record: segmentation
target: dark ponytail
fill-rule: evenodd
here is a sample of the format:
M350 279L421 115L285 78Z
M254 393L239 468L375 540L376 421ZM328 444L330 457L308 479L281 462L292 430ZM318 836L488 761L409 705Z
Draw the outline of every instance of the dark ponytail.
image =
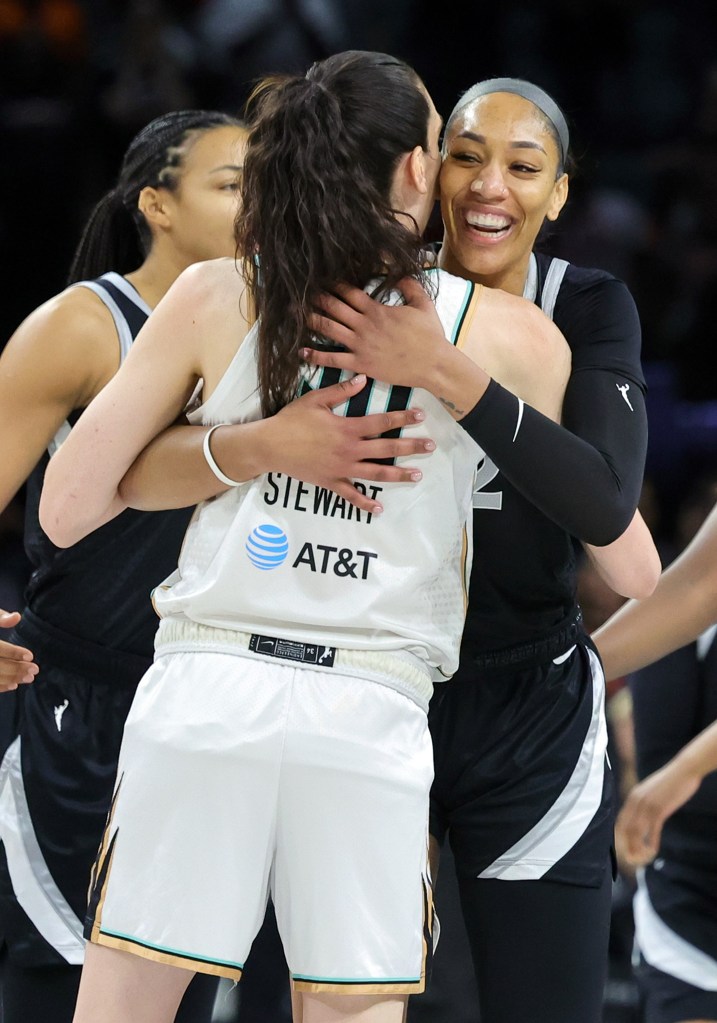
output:
M236 222L238 254L244 258L259 321L259 380L264 414L271 414L294 398L300 364L298 350L311 341L306 319L320 290L330 290L339 280L363 287L372 277L383 276L380 293L389 291L401 278L421 274L421 242L418 234L402 224L390 203L394 172L401 158L418 146L427 148L429 105L417 75L403 62L383 54L354 51L333 56L313 66L306 77L275 77L264 80L254 91L247 106L250 135L242 186L242 211Z
M177 189L189 141L213 128L242 124L239 120L221 112L197 110L169 112L151 122L135 136L125 153L116 186L97 203L87 220L69 272L68 283L94 278L110 270L123 274L137 269L145 259L151 246L151 233L138 207L139 194L144 187Z

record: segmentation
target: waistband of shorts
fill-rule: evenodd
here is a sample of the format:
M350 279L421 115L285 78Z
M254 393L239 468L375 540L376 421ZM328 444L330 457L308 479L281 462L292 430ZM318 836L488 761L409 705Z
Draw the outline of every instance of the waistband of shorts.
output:
M22 619L13 630L15 640L32 651L41 671L45 658L48 665L84 677L91 678L92 683L136 686L153 661L150 655L145 657L124 651L103 646L67 632L45 621L26 607L22 612Z
M238 655L262 662L277 661L285 665L365 678L393 689L410 699L426 711L433 691L433 683L429 669L419 658L405 650L367 650L333 647L334 655L332 667L279 656L268 657L250 649L252 633L202 624L186 619L166 618L161 620L155 639L156 657L175 652L194 652L200 650ZM326 639L313 642L317 646L328 646Z
M482 670L519 669L542 663L564 654L581 639L585 638L582 626L582 612L578 609L570 622L536 640L509 647L484 652L474 655L469 654L468 661L472 667L476 667Z

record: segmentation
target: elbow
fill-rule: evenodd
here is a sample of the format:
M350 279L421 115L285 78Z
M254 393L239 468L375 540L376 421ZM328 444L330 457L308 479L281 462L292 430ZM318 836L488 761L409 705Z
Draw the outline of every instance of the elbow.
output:
M86 533L81 531L77 518L72 512L67 500L61 499L57 500L50 496L43 490L39 507L39 521L42 528L54 545L61 548L68 548L83 538Z
M641 551L638 556L630 557L629 551L624 552L620 560L621 564L619 571L614 573L610 584L617 594L629 599L643 600L651 596L657 586L661 575L662 565L656 549L653 544L651 549Z
M584 529L578 534L582 542L597 547L606 547L611 545L623 535L631 524L635 511L635 506L633 504L622 506L615 505L611 508L601 508L599 517L595 516L594 521L585 524Z
M645 559L644 564L639 567L634 574L629 586L624 588L630 592L623 593L625 597L641 600L648 598L654 591L660 578L661 568L659 557L653 559Z

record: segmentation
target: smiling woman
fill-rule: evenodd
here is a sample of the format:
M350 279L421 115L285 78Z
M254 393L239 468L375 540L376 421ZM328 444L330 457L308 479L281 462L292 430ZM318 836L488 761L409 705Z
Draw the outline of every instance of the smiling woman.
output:
M646 596L656 584L660 564L645 524L635 514L645 458L646 430L639 323L634 303L624 284L603 271L576 267L533 250L542 224L557 219L568 195L569 142L566 120L552 99L534 84L499 78L475 85L459 101L447 124L439 192L446 230L437 265L486 288L481 301L510 292L540 306L562 331L571 348L572 366L559 426L493 380L456 419L482 450L473 498L473 564L459 670L448 684L436 689L429 712L435 763L430 825L435 847L449 835L458 873L463 914L471 943L484 1023L529 1019L534 1023L596 1023L601 1019L611 896L612 782L606 755L603 673L577 604L575 538L582 540L612 586L625 595ZM407 384L437 330L419 295L399 309L377 305L354 289L342 289L343 302L325 296L316 329L346 347L346 353L307 352L311 363L385 376L389 364L398 368L395 382ZM439 372L426 385L439 399L446 396ZM501 342L508 347L515 336L508 321Z
M192 970L238 978L271 889L302 1023L399 1023L406 994L423 989L432 920L425 831L432 766L426 710L433 683L455 669L464 615L471 496L479 451L446 408L470 407L489 383L486 366L517 394L557 420L569 365L567 345L547 316L520 298L480 288L437 269L426 270L420 235L432 210L439 166L440 119L416 72L389 55L349 51L318 63L306 74L260 82L250 104L251 129L236 233L245 282L231 261L217 260L184 273L150 321L124 366L89 408L47 472L42 519L59 540L74 532L77 504L94 508L101 520L138 454L175 418L197 376L203 380L201 403L185 430L201 443L200 482L209 474L213 483L189 528L177 569L154 593L161 621L155 662L144 678L125 729L117 796L97 867L77 1021L169 1020ZM321 291L343 280L380 297L380 308L418 290L439 322L439 339L411 364L414 380L357 376L310 371L300 357L312 338L311 316ZM408 423L426 458L422 484L377 475L382 508L348 509L353 486L335 498L315 478L335 427L366 415L377 427L368 457L382 459L411 454L409 439L384 434ZM271 447L279 423L291 422L299 406L335 386L345 394L300 472L286 464L286 445ZM443 403L421 388L435 367L441 375ZM242 313L247 290L260 318L252 325ZM249 473L240 456L247 446L257 453ZM146 857L147 821L154 828L153 857ZM234 435L234 450L213 443ZM366 480L364 462L348 471Z
M484 284L521 294L533 245L544 220L555 221L568 198L568 174L565 169L568 148L568 130L563 115L542 90L528 88L527 95L542 99L543 105L553 111L552 117L516 89L509 78L479 84L465 94L450 117L446 130L440 190L442 215L448 240L440 264L452 272L481 279Z

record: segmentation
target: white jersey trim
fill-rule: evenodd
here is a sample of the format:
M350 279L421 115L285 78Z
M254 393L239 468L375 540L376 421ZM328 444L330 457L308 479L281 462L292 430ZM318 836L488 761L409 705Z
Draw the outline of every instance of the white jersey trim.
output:
M653 967L692 986L708 991L717 991L717 961L706 953L691 944L672 930L660 917L652 905L644 876L644 869L637 872L637 890L633 902L636 944L645 960Z
M503 880L534 880L542 878L578 841L588 828L602 801L607 742L607 730L604 711L605 683L601 665L593 651L588 649L593 687L593 711L591 723L572 775L564 789L551 808L522 838L477 876L484 878L495 878Z
M33 828L23 782L21 766L21 739L19 735L7 750L0 769L0 838L4 844L10 878L17 901L43 938L70 964L79 965L83 963L85 943L82 934L82 924L69 905L55 883L45 861Z

